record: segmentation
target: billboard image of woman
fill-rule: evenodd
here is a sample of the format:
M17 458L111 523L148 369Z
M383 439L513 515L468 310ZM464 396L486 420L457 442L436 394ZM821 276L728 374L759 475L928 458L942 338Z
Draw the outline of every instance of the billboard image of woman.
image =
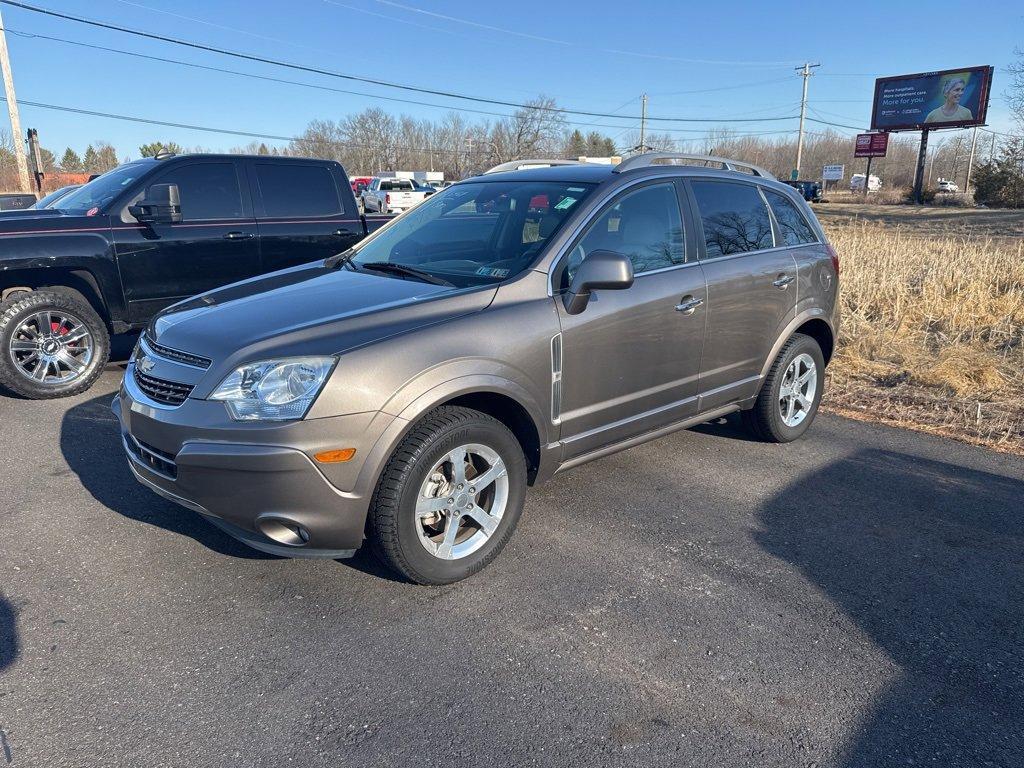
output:
M959 73L945 77L941 85L941 91L943 98L943 104L930 112L924 122L929 123L970 122L974 119L971 110L961 105L960 101L967 86L970 73Z

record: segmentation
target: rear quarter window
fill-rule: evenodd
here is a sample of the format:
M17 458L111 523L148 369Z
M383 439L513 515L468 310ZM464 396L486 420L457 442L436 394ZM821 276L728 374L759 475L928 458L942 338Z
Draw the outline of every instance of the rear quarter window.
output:
M766 190L765 195L775 216L782 240L782 244L792 246L817 242L818 239L805 217L792 202L780 194Z

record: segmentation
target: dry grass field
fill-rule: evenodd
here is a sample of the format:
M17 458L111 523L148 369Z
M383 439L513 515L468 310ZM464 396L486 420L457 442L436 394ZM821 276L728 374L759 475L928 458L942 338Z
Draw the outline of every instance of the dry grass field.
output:
M841 258L842 329L840 346L831 371L826 407L841 413L943 434L1013 452L1024 453L1024 211L957 210L868 205L823 205L815 208Z

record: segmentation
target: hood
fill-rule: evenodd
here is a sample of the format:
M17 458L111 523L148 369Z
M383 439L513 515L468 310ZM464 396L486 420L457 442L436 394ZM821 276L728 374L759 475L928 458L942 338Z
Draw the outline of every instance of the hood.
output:
M337 354L418 327L482 310L490 303L497 289L491 286L469 289L458 289L347 268L328 268L318 262L240 282L175 304L152 320L146 333L158 344L214 360L211 370L230 370L242 363L278 356Z
M68 230L81 231L105 229L110 225L109 217L101 215L91 216L80 214L69 214L56 209L23 209L0 212L0 234L38 233L59 232Z

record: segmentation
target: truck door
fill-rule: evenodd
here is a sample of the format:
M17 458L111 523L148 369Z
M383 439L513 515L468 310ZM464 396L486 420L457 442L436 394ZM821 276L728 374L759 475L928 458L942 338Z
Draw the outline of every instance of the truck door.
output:
M131 324L142 324L158 311L174 302L261 273L256 225L249 197L240 177L238 163L228 159L197 159L177 163L146 180L146 184L120 211L121 224L113 227L116 253ZM139 224L128 212L128 207L140 201L152 184L177 184L183 221L171 224Z
M260 251L264 271L268 272L326 258L349 248L364 236L363 225L350 194L342 196L339 191L338 176L346 184L339 167L324 163L265 160L250 160L250 174L260 237ZM348 201L352 210L344 210L342 199Z

